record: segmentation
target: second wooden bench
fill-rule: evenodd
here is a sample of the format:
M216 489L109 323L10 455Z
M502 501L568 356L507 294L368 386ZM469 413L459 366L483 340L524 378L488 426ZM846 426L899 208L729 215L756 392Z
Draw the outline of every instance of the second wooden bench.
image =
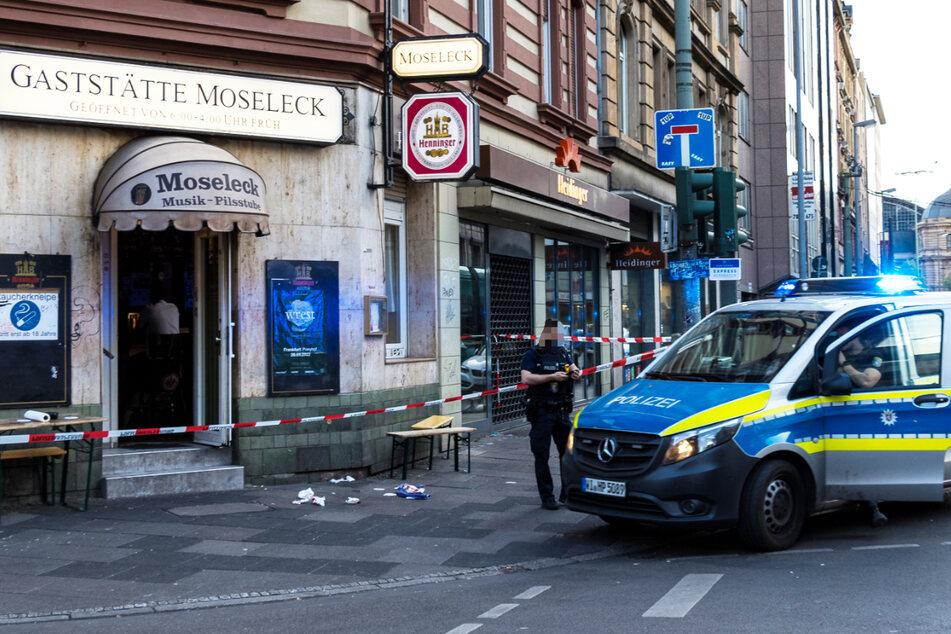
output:
M431 429L416 429L404 431L386 432L393 440L391 451L390 477L392 477L395 463L395 455L397 447L402 447L403 455L402 479L406 479L411 455L413 465L415 465L416 457L415 452L417 439L425 439L430 442L429 451L429 469L432 470L433 445L436 438L442 436L450 436L454 444L455 456L455 461L454 465L455 471L459 471L459 442L465 443L467 448L467 472L471 472L471 433L477 431L474 427L448 427L444 426Z

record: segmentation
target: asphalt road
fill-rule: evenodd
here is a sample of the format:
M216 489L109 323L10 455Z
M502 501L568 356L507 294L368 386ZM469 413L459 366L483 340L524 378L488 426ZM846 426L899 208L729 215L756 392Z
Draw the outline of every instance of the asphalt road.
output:
M800 543L792 550L764 555L742 549L731 532L672 536L647 530L645 536L653 539L654 547L645 551L571 563L553 561L532 570L510 569L457 580L414 584L308 599L242 603L234 606L94 619L7 626L4 632L262 632L360 632L461 634L503 632L944 632L951 628L944 601L951 595L951 501L940 504L882 505L891 522L882 529L871 529L865 511L844 510L812 518Z

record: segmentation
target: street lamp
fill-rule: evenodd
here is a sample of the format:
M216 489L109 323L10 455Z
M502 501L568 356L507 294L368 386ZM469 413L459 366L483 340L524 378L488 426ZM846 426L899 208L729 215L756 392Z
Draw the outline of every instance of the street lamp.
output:
M856 262L856 271L859 276L863 274L864 255L862 244L862 235L860 225L860 199L858 195L858 182L855 180L861 176L862 171L858 162L857 135L857 129L865 127L877 125L878 121L874 119L869 119L853 124L853 166L851 175L853 179L853 190L854 196L853 205L855 216L856 252L855 260Z

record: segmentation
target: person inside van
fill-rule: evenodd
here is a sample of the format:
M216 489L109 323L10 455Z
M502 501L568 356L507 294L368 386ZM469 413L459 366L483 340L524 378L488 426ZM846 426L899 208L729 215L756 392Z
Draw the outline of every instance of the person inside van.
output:
M857 388L871 388L878 384L881 379L884 354L881 350L871 345L864 332L841 347L839 353L839 369L847 374Z

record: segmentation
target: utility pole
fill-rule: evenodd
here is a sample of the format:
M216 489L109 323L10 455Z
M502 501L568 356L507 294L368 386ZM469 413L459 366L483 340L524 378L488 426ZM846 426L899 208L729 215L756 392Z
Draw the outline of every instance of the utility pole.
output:
M675 56L676 106L679 110L693 108L692 46L691 27L691 13L690 0L675 0ZM681 281L683 304L683 330L685 331L701 320L700 302L700 278L689 278ZM694 220L691 224L681 226L680 242L678 255L679 259L693 259L697 257L698 223ZM675 172L690 171L689 166L676 167Z
M808 245L807 226L804 210L805 191L804 174L804 150L802 116L801 36L799 8L800 0L792 0L793 14L794 45L796 90L796 135L797 153L798 223L799 245L799 278L808 278L808 262L807 249Z

